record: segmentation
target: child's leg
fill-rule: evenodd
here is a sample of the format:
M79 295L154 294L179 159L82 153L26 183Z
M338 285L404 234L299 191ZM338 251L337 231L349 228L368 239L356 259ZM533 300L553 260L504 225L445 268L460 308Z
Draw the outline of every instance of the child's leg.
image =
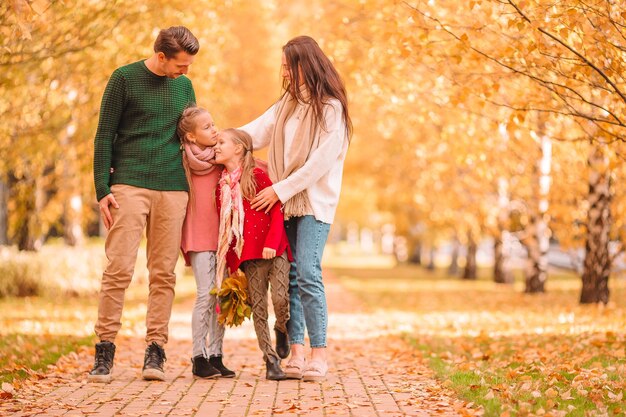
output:
M219 324L217 319L218 315L216 311L216 307L218 302L218 296L210 294L208 298L209 299L208 308L209 320L208 318L209 330L208 353L209 356L220 356L223 354L222 350L225 327ZM209 272L209 286L212 290L216 285L216 252L210 252L211 256L211 260Z
M268 323L268 309L267 296L270 271L272 264L271 260L256 259L244 262L242 267L248 280L248 291L252 308L254 326L258 341L259 346L264 355L266 361L271 357L279 361L281 361L274 349L271 339Z
M190 259L197 287L197 295L192 315L192 329L193 351L193 357L200 356L209 357L206 346L206 341L210 325L210 298L215 299L208 294L213 285L215 272L215 252L190 252ZM213 300L213 310L216 308Z
M274 328L285 334L287 333L287 323L289 319L289 279L290 263L285 252L279 257L272 259L272 267L270 273L271 296L275 314L276 320Z

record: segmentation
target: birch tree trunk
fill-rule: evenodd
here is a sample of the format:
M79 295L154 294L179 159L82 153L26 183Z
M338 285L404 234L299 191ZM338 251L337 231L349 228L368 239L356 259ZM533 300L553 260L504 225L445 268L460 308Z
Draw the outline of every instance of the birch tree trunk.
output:
M529 224L527 228L527 237L522 241L528 252L528 258L526 272L525 293L534 293L545 292L545 283L547 279L547 272L548 262L547 255L549 247L549 240L550 234L547 219L547 213L549 206L548 196L550 191L551 179L551 170L552 146L551 139L543 134L540 139L542 157L538 165L539 174L538 195L538 206L535 213L531 208L529 216Z
M62 195L66 197L63 206L64 240L67 245L72 246L81 246L84 242L84 234L82 224L83 199L79 191L79 177L75 170L76 158L76 152L75 147L71 145L71 139L74 135L76 128L72 117L61 139L61 143L64 148L68 150L66 156L63 160L62 191Z
M494 242L494 282L498 283L509 284L514 283L514 278L508 262L509 255L508 246L509 232L505 230L500 229L499 234L495 237Z
M528 256L526 269L525 288L525 293L536 293L545 292L545 283L547 279L547 249L544 254L539 241L539 221L537 215L533 215L527 228L528 237L524 239L523 243L527 250Z
M611 224L611 212L610 207L611 199L610 174L608 158L600 145L593 145L588 161L590 170L589 177L589 188L588 197L589 207L587 215L587 222L586 251L583 265L582 284L580 303L584 304L591 303L608 303L609 297L608 283L610 274L612 261L609 251L609 240Z
M509 208L508 181L504 178L500 178L498 182L498 205L499 209L498 213L497 224L498 229L494 241L494 268L493 270L494 282L499 283L513 283L513 277L508 264L509 250L509 233L506 229L507 220L509 216Z

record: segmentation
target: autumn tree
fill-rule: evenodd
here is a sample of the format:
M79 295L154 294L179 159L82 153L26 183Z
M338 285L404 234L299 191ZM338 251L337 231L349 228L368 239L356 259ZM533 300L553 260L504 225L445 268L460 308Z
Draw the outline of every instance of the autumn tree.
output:
M0 74L0 112L4 122L0 128L0 181L7 190L6 209L0 211L8 214L6 224L9 241L17 244L20 249L36 249L53 230L60 231L69 244L81 243L86 226L97 218L91 173L94 136L101 96L109 76L115 68L149 56L158 28L182 24L191 27L203 46L193 68L203 69L198 77L193 79L200 104L210 108L208 97L219 103L229 96L236 96L231 91L215 90L216 80L211 74L223 73L224 64L222 52L230 40L228 33L222 30L221 17L228 14L231 6L209 0L191 4L180 2L131 2L103 3L79 0L62 2L16 0L0 5L0 17L3 22L0 32L3 51L0 57L0 66L11 69Z
M538 1L520 2L473 1L460 6L438 2L436 8L421 2L411 6L422 23L431 29L447 35L469 54L483 57L490 65L505 69L512 74L531 80L538 88L530 94L521 95L507 102L493 102L519 112L539 112L549 115L548 124L559 125L566 117L576 121L576 129L566 131L555 129L560 140L573 140L584 138L592 142L611 145L622 141L625 98L623 91L623 60L619 59L623 50L623 25L619 24L625 7L619 3L596 2L586 3L573 2L551 3ZM607 288L604 284L597 284L609 279L599 271L608 269L606 265L598 269L583 271L583 302L606 301L609 297L602 295L604 289L590 292L592 288ZM606 221L611 217L605 215L586 225L588 235L609 237L611 226ZM607 245L587 245L587 256L605 262L611 260L607 253L591 253L595 251L607 252ZM471 11L473 18L469 27L462 17ZM595 195L589 194L588 201L602 200ZM595 192L606 187L589 187ZM587 262L588 268L595 262ZM604 177L596 174L595 179Z

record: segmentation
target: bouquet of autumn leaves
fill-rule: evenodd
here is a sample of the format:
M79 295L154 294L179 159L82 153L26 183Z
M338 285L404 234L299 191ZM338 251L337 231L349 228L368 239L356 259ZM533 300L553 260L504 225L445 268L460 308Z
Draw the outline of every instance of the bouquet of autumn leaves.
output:
M249 302L247 287L247 279L243 273L237 270L234 274L223 280L220 288L213 288L210 293L218 296L219 302L219 309L218 322L223 325L231 326L239 326L245 319L250 317L252 311Z

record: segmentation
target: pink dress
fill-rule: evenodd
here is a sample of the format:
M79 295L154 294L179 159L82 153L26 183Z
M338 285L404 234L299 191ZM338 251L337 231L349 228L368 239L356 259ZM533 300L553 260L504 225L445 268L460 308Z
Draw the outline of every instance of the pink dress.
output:
M205 175L191 175L194 197L194 201L190 198L182 230L181 247L186 266L190 266L189 252L196 252L217 251L217 246L218 236L219 220L215 198L215 192L222 170L222 166L217 166L212 171Z

